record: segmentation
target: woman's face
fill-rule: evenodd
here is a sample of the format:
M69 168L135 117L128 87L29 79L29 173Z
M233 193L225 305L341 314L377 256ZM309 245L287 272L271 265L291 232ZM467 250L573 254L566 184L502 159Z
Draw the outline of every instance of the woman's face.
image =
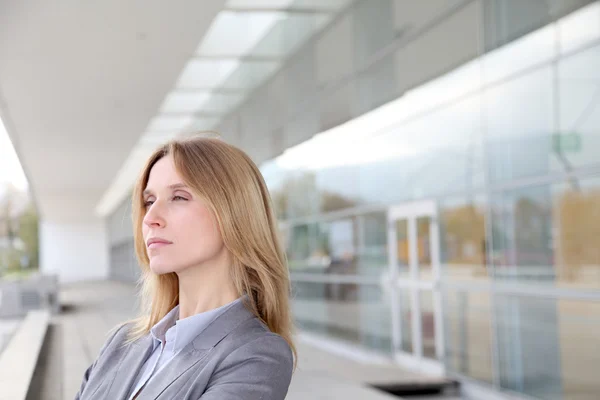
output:
M214 215L204 202L194 194L191 189L186 186L176 170L172 157L170 155L162 158L152 167L143 197L146 207L142 230L151 269L157 274L162 274L172 272L180 272L188 268L210 264L224 257L226 250Z

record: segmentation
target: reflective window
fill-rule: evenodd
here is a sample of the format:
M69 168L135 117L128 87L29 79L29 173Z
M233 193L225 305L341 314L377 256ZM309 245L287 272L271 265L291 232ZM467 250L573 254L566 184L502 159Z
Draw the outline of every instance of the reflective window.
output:
M441 239L441 271L444 278L471 282L475 283L488 281L490 271L486 261L486 254L488 243L486 236L485 216L486 208L482 195L473 195L466 197L458 197L445 199L440 203Z
M360 187L361 199L368 203L393 203L474 189L483 186L484 178L480 116L481 107L480 96L476 95L450 105L439 110L396 125L385 134L376 136L363 143L361 147L363 152L371 155L371 161L360 166ZM420 97L414 103L428 101Z
M409 248L410 244L409 239L409 220L404 218L400 218L394 221L393 228L395 230L396 238L396 263L399 276L406 279L410 274L410 261Z
M600 390L600 382L597 378L597 366L600 361L600 352L596 344L600 333L600 304L581 301L548 299L531 297L505 296L499 296L495 298L498 348L498 370L502 389L519 392L538 398L551 400L568 399L576 399L589 400L596 399Z
M558 282L560 286L571 288L600 288L600 178L583 180L574 178L571 182L552 186L552 206L554 258Z
M561 286L571 288L600 288L600 251L598 245L600 241L600 178L582 179L574 178L567 183L531 187L499 193L493 195L492 224L492 258L495 279L521 281L531 283Z
M542 0L430 1L386 0L377 5L359 1L313 49L308 45L299 63L282 73L281 90L269 82L267 98L274 112L272 129L280 129L274 149L300 143L263 167L278 217L283 221L286 249L294 282L294 313L301 328L394 355L394 350L410 354L420 350L429 361L435 358L435 334L444 334L446 370L510 391L545 399L595 400L600 392L597 368L600 363L600 303L553 298L550 289L559 287L576 298L579 291L600 291L600 27L600 1L581 0ZM387 207L423 199L438 203L439 239L443 295L443 330L435 332L432 295L404 280L393 306L397 332L392 336L389 286L370 284L390 273L390 264L396 263L402 279L409 273L408 219L400 219L388 226ZM420 267L418 278L427 281L432 271L431 219L416 217L416 248ZM289 77L300 91L301 110L287 93L279 102L272 93L285 91ZM514 286L531 288L530 296L502 295L493 292ZM363 283L331 283L339 274L364 279ZM400 97L354 120L348 120L383 103L402 90ZM396 233L396 252L388 253L388 232ZM402 338L395 349L391 349L391 337ZM366 214L356 211L366 207L380 211ZM422 338L413 338L413 329L422 331ZM367 69L362 65L378 57Z
M389 270L389 265L387 243L387 215L383 212L358 215L359 231L359 243L357 265L359 275L379 275L386 274Z
M283 184L283 190L286 195L287 210L289 217L294 218L317 214L320 208L320 201L316 181L316 174L312 171L305 171L299 170L287 174L287 180Z
M434 300L433 292L428 290L420 290L419 295L420 316L421 332L422 350L423 357L435 360L437 360L436 339Z
M598 380L597 369L600 364L600 351L598 347L598 338L600 338L600 303L593 303L571 300L561 300L557 302L560 345L561 373L563 399L593 400L597 398L600 391L600 381Z
M427 216L417 217L416 222L417 235L416 239L417 241L416 248L417 246L418 271L419 279L424 280L433 280L432 257L432 251L431 247L432 243L431 236L431 217Z
M548 66L521 77L491 88L485 92L486 148L489 176L489 184L518 178L543 175L549 172L550 146L551 134L554 130L553 106L553 82L552 69Z
M414 352L413 331L412 310L411 306L412 302L410 289L403 288L399 290L400 322L400 335L401 339L400 350L406 353L410 354Z
M559 111L558 120L559 126L552 138L552 147L551 168L556 171L567 172L574 168L600 164L598 153L600 146L600 95L600 46L594 47L561 60L558 66L558 89Z
M316 223L295 225L286 228L288 260L293 272L307 272L323 274L344 275L356 275L380 277L388 274L389 266L387 247L387 215L383 212L365 214Z
M383 291L379 286L333 283L293 282L293 313L299 328L323 334L387 353L391 351L391 315L389 294Z
M292 272L303 273L326 273L330 263L327 247L327 236L320 225L315 222L310 224L303 224L297 225L287 228L287 252L289 268Z
M492 363L492 340L490 318L490 292L473 292L450 290L444 293L445 337L447 367L453 372L485 382L493 383Z

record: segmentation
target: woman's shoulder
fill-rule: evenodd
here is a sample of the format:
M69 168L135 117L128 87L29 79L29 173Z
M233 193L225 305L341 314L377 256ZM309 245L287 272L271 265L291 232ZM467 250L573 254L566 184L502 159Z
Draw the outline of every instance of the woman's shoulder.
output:
M115 326L107 332L105 341L100 351L100 355L108 351L117 350L125 346L135 343L130 340L131 335L130 334L134 326L132 322L128 321L119 324Z
M227 353L235 351L236 353L251 354L263 353L278 354L283 359L293 360L292 349L286 340L280 335L271 331L262 321L255 317L246 320L233 330L215 347L223 349Z

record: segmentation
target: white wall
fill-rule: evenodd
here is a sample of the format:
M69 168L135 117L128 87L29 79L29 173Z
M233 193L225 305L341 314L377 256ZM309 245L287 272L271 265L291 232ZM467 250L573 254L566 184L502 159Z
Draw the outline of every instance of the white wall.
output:
M109 267L109 256L107 234L105 221L98 219L87 219L86 222L66 222L40 221L40 271L45 274L58 274L61 283L89 280L107 279Z

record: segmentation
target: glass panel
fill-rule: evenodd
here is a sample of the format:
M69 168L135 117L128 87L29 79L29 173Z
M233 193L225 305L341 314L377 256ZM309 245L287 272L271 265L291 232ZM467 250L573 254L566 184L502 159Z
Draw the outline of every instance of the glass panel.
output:
M498 350L498 370L501 388L549 400L562 399L561 393L560 354L559 356L560 342L557 323L558 317L556 300L550 299L528 298L512 296L496 296L495 307L497 331L496 335Z
M564 399L589 400L596 399L600 390L600 382L597 377L597 367L600 362L599 337L600 339L600 304L573 300L539 299L530 297L498 296L496 300L496 312L500 382L502 388L526 394L538 398L550 400L560 400Z
M550 160L550 132L554 132L553 113L553 99L554 95L552 69L548 67L544 67L532 73L491 88L485 92L485 111L487 126L486 148L489 167L489 183L494 183L519 178L544 175L548 173Z
M419 279L426 280L433 280L433 272L431 258L431 238L430 234L431 222L431 218L427 216L417 218L416 222L417 224L417 245L418 269Z
M266 162L260 166L260 170L264 178L269 190L276 215L278 219L283 221L288 219L288 195L287 188L285 184L287 180L287 171L279 166L274 160Z
M315 273L322 274L326 272L330 264L330 260L325 251L325 234L318 223L297 225L289 228L288 245L287 251L289 268L292 272L301 273Z
M293 282L293 311L295 319L301 329L330 336L357 344L389 354L392 348L391 333L391 322L390 299L381 289L378 285L368 285L304 282Z
M450 371L489 383L493 383L492 360L492 339L490 317L490 294L486 292L449 291L444 294L443 311L445 318L445 340L446 346L445 350L447 367Z
M600 12L600 3L595 2L576 11L568 16L559 21L560 42L559 46L561 53L566 53L585 46L600 37L600 21L597 17ZM560 3L565 3L561 11L566 12L571 10L583 4L592 2L594 0L567 0Z
M360 186L360 199L366 204L396 203L426 198L436 197L448 192L453 193L484 187L484 167L482 153L481 122L480 113L481 107L480 96L472 96L460 101L452 101L436 110L431 110L426 106L440 92L444 92L445 86L432 84L439 89L427 91L428 96L413 93L402 98L407 102L399 107L389 127L385 128L384 132L366 140L361 138L354 141L352 146L359 157L364 160L358 171ZM420 106L426 109L419 115L412 115L413 109ZM349 153L340 153L345 158ZM340 144L339 148L346 148Z
M330 263L327 269L327 273L332 274L344 274L355 275L358 273L356 260L357 250L357 245L356 218L346 218L338 220L326 222L321 224L321 232L323 233L320 245L324 252L324 255L328 258Z
M561 60L558 66L558 74L559 128L552 138L552 149L551 168L556 171L567 172L574 168L600 164L598 156L598 149L600 149L600 111L600 98L598 90L600 83L600 46L596 46Z
M311 215L318 213L319 207L319 195L316 184L316 177L313 171L299 171L290 172L286 174L286 180L283 184L283 191L286 195L287 208L289 217L299 217Z
M600 363L600 303L593 303L571 300L560 300L558 303L561 370L563 395L563 399L586 400L597 399L600 392L600 381L598 377L598 367Z
M421 321L422 351L424 358L437 359L436 348L435 312L433 292L428 290L422 290L420 293L420 313Z
M485 202L483 197L475 195L467 197L458 197L445 200L440 203L440 240L442 248L441 255L441 272L445 278L459 281L480 282L489 280L489 271L486 262L486 252L487 244L485 228Z
M357 178L357 168L350 166L339 166L341 167L325 168L318 170L316 179L320 201L320 210L323 212L329 212L348 208L355 207L361 203L358 196L359 190L359 181Z
M567 30L567 34L562 34L560 47L569 51L586 39L591 40L599 31L600 23L597 18L598 8L591 6L584 8L579 14L562 18L567 14L584 5L593 2L593 0L487 0L482 3L484 7L484 30L485 50L488 51L510 42L518 42L522 36L531 36L532 31L539 32L541 27L557 19L566 20L567 24L560 24L561 31ZM549 37L547 46L554 46L556 37ZM519 53L528 57L534 57L540 53L540 49L527 56L526 53ZM519 63L518 57L516 56L512 58Z
M398 272L401 277L407 277L410 273L409 245L408 219L399 219L395 221L395 225L397 244L397 250L396 254L397 260Z
M362 215L358 217L359 227L359 243L357 265L359 275L371 275L389 274L389 265L387 241L387 216L385 212Z
M530 282L553 284L556 274L553 264L553 253L551 237L551 223L549 198L551 189L547 186L520 189L517 191L501 193L493 196L492 214L493 234L492 240L493 250L494 275L496 279L525 281Z
M600 178L583 180L574 179L569 184L555 185L552 189L552 217L553 223L554 257L560 286L571 288L600 288Z
M299 224L286 228L288 261L292 272L312 273L342 275L352 275L369 276L379 278L383 275L389 275L389 263L387 245L387 213L381 212L361 215L335 220L309 224ZM403 268L408 269L408 253L404 252L403 264ZM406 242L407 234L405 227L403 242Z
M411 297L411 290L407 288L399 288L400 315L401 314L400 320L401 340L401 351L412 354L413 350L412 319L412 311L411 306L412 302Z
M600 178L582 180L577 177L567 183L530 187L493 195L492 218L494 275L496 279L520 281L579 289L592 289L600 287L600 194Z

